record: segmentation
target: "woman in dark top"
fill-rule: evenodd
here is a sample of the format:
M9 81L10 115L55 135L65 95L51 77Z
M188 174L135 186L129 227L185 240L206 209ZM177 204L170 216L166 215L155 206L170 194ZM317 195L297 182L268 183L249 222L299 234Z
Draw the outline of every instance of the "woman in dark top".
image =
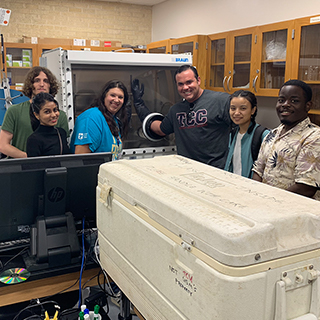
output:
M55 127L58 121L59 115L60 114L58 103L50 93L41 92L34 97L30 109L31 124L34 131L29 137L27 141L27 157L44 156L66 154L70 153L67 141L67 135L64 129Z

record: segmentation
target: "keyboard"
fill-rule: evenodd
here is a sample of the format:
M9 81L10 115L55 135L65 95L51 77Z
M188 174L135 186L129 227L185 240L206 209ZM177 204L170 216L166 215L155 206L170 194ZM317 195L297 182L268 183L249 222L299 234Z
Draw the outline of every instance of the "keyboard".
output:
M26 238L22 239L19 239L11 241L1 242L0 243L0 252L3 251L18 249L22 249L29 246L30 244L30 238Z

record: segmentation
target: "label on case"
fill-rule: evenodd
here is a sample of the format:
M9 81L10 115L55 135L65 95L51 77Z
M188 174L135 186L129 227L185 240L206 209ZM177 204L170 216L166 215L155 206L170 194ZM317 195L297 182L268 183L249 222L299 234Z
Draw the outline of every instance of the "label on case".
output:
M311 18L310 19L310 23L315 23L320 21L320 16L315 17Z

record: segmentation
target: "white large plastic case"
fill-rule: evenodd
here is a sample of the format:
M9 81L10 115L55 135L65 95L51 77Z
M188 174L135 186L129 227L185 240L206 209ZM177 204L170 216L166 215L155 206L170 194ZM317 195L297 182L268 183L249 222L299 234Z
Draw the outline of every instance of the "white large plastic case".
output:
M178 156L163 156L150 159L134 160L122 160L103 164L100 168L97 191L97 218L101 264L146 319L174 319L265 320L283 320L292 319L315 320L320 318L320 209L319 202L218 169Z

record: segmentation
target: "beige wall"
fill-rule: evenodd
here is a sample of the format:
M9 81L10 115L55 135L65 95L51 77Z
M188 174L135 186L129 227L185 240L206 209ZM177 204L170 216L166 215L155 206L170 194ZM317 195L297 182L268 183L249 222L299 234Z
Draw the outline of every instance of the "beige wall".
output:
M152 11L152 41L157 41L172 38L177 38L197 34L210 34L266 24L320 14L320 0L309 0L305 1L297 0L228 0L219 1L215 0L168 0L153 7Z
M152 8L149 6L133 5L121 3L94 1L96 0L1 0L0 7L12 10L9 25L5 27L0 25L0 32L4 34L4 38L5 42L22 42L22 35L31 37L81 39L104 40L120 40L122 44L139 45L145 45L151 42Z

